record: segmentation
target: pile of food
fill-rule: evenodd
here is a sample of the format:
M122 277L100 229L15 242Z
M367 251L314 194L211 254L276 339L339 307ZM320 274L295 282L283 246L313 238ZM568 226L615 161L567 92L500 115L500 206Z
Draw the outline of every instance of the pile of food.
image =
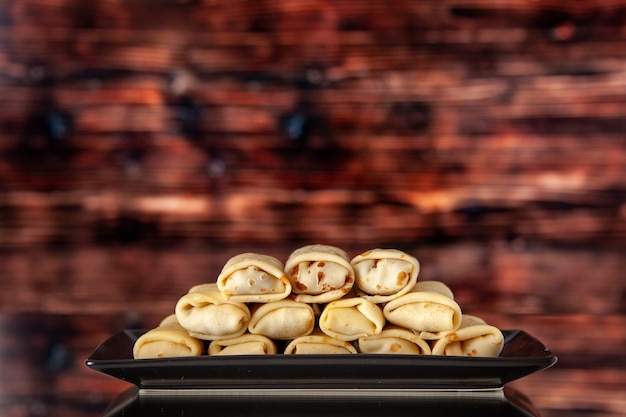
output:
M351 259L341 248L317 244L302 247L294 251L284 264L279 260L266 254L244 253L233 257L224 266L215 283L196 285L178 300L174 313L164 319L159 325L140 336L135 343L133 354L136 359L212 355L299 354L403 354L494 357L500 355L504 342L502 332L475 316L463 314L449 287L438 281L418 281L420 265L415 257L396 249L374 249L360 254Z

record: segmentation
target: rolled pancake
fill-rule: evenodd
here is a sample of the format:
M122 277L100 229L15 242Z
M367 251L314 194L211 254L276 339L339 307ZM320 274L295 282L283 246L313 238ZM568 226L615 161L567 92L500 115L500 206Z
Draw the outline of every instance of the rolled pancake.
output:
M316 318L314 310L312 306L308 304L291 300L281 300L273 302L253 305L251 309L251 316L248 328L249 333L260 334L275 340L288 340L307 335L313 331L316 323Z
M425 355L431 355L431 350L430 345L416 334L409 330L391 325L387 325L380 334L376 335L361 337L358 339L357 348L360 353L371 354L402 354Z
M243 253L228 259L217 279L217 285L220 291L232 301L249 302L269 302L284 299L291 293L291 284L284 272L284 266L282 262L271 256L254 253Z
M138 359L201 356L203 349L203 342L191 336L178 322L175 315L173 314L164 319L156 328L150 330L139 337L135 342L133 346L133 358Z
M319 319L319 327L322 332L327 335L343 341L353 341L363 336L369 336L379 334L382 330L385 324L385 318L381 308L373 302L360 297L354 297L337 300L329 303L325 306Z
M347 254L342 249L331 246L315 244L302 247L292 252L285 264L285 272L291 283L293 293L297 294L295 301L307 303L327 303L338 299L350 292L354 283L355 275Z
M500 355L504 345L504 338L502 332L497 328L486 323L481 318L471 315L463 315L460 328L454 332L445 335L434 343L432 350L433 355L459 356L482 357L496 357Z
M173 324L181 326L180 325L175 314L171 314L167 316L159 323L159 324L157 327L165 326Z
M422 339L427 340L439 339L444 334L455 331L460 327L462 315L459 305L454 301L452 292L446 285L438 281L420 281L409 292L387 303L382 310L387 321L397 326L416 331Z
M276 344L270 339L261 335L247 333L235 338L214 340L209 345L208 352L209 356L222 355L222 356L231 355L262 355L277 354Z
M285 347L284 354L356 354L358 353L355 347L349 342L339 340L324 334L320 330L316 328L312 334L294 339Z
M376 303L384 303L396 298L410 291L416 283L420 269L420 264L416 258L406 253L396 249L374 249L353 257L351 263L355 272L355 285L357 286L359 295Z
M218 289L215 283L197 285L190 289L188 294L181 297L176 305L175 312L180 325L188 331L190 335L199 339L208 340L233 338L241 335L246 331L251 316L248 306L244 303L230 300Z

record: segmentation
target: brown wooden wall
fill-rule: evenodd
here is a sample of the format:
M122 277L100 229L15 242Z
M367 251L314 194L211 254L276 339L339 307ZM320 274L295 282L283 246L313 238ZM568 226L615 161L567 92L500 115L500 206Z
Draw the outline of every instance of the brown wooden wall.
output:
M228 258L243 251L260 251L285 259L293 249L313 241L343 247L351 256L374 247L395 247L411 252L423 263L420 278L448 282L467 311L485 315L502 327L527 328L570 358L557 378L567 379L582 366L574 358L589 351L588 343L566 335L578 328L618 331L612 343L624 346L626 244L626 2L618 0L515 1L457 0L429 1L219 0L17 0L0 2L0 265L2 314L105 315L132 317L149 326L171 310L179 296L195 283L213 281ZM626 388L624 353L594 349L591 356L605 372L609 363L618 364L618 374L597 374ZM557 399L545 396L540 405L556 410L566 408ZM585 403L581 406L608 412L612 406Z

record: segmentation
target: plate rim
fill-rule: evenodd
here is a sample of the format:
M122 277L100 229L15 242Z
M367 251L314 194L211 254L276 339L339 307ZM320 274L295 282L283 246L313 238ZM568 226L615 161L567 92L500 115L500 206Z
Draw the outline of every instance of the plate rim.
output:
M243 375L241 368L248 367L252 373L266 371L265 367L273 367L281 365L290 370L310 372L312 367L320 365L327 368L334 366L344 371L355 368L364 373L363 382L352 380L348 383L363 387L373 385L384 387L385 382L395 385L402 383L393 381L387 376L381 376L381 381L375 382L376 376L360 369L367 365L386 372L385 366L401 370L403 366L419 367L419 373L427 369L439 368L446 371L467 372L483 367L485 372L492 374L499 369L507 371L506 378L500 375L499 381L477 382L465 383L457 378L442 376L438 379L445 388L500 388L512 381L551 367L557 362L558 358L539 340L523 330L516 329L502 330L505 336L505 347L519 336L533 345L535 356L472 357L427 355L362 354L342 355L287 355L283 354L265 355L241 355L212 357L207 355L196 357L132 359L132 344L146 329L126 329L112 335L99 345L85 361L86 367L132 383L141 388L157 383L166 388L188 388L188 386L163 377L159 379L159 372L178 375L184 377L184 371L194 367L225 372L232 369ZM110 345L121 341L130 346L128 357L107 359L105 354ZM284 371L272 372L268 380L275 381L278 385L268 384L268 388L277 386L289 388L289 378ZM228 378L217 379L227 384L248 383L241 375ZM311 381L327 385L335 381L340 385L341 378L334 378L331 374L328 381L321 381L321 377L313 377ZM405 376L403 382L420 387L427 385L418 375L413 382L406 382L410 379ZM196 381L200 386L217 386L207 378L204 382ZM250 381L260 380L259 375L254 375ZM149 371L149 376L142 375L142 371Z

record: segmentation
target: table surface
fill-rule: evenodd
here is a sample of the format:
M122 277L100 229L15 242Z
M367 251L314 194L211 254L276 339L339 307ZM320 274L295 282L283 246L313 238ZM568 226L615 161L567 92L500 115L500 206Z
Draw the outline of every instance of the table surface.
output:
M463 392L440 392L383 390L378 392L343 392L319 390L309 390L286 396L272 390L260 389L256 392L239 395L226 396L206 390L190 390L183 393L143 392L133 387L120 394L105 413L106 417L167 415L188 416L206 416L208 410L220 416L269 415L280 416L294 415L309 416L325 415L332 416L377 415L413 416L418 412L425 415L450 417L459 416L517 416L532 417L541 415L529 399L517 390L506 388L502 390Z

